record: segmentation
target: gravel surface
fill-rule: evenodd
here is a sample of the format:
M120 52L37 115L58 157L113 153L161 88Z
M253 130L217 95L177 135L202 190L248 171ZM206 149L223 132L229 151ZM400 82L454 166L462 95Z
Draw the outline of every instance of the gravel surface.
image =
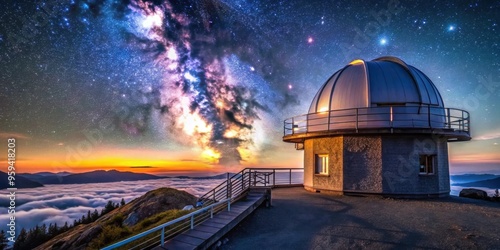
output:
M421 200L408 200L371 197L339 196L308 192L301 188L272 189L273 203L271 208L262 207L258 209L224 237L227 241L220 249L364 249L500 249L500 203L455 197Z

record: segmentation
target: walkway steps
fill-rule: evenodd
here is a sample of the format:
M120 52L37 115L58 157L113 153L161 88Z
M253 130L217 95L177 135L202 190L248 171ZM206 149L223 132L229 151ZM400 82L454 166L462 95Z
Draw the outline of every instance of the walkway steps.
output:
M257 189L251 189L247 196L243 199L232 204L230 211L225 210L215 214L213 218L207 220L200 224L195 226L192 230L187 231L165 242L164 247L159 246L152 249L155 250L162 250L166 249L171 250L183 250L206 249L217 242L222 237L265 201L266 192L270 192L270 189L265 189L259 188Z

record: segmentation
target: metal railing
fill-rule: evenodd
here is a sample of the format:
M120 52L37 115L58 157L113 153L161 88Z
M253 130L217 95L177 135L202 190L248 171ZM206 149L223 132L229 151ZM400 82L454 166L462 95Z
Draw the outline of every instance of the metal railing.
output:
M159 245L163 247L166 240L170 239L179 234L188 230L192 229L197 225L213 217L214 214L226 209L230 211L231 204L243 197L250 187L279 187L303 184L303 168L246 168L241 171L230 176L229 172L226 180L199 198L198 202L202 204L198 210L170 221L106 247L102 250L121 249L149 249Z
M231 176L228 175L228 179L224 182L220 184L210 191L203 195L199 199L204 205L208 205L229 197L237 198L244 194L249 187L274 187L288 185L293 185L302 184L303 180L303 168L246 168L241 171Z
M465 133L469 136L470 126L470 119L468 111L458 109L429 106L383 106L379 107L359 108L326 111L307 114L294 117L284 120L284 136L313 132L351 130L355 132L364 129L381 129L393 128L402 129L407 128L430 129L445 129Z
M220 205L224 205L227 206L227 210L230 211L231 198L229 198L202 208L189 214L185 215L163 224L131 237L124 240L111 245L101 249L104 250L109 250L124 246L136 240L144 237L161 230L160 237L160 244L162 247L164 246L166 229L167 228L185 220L189 220L190 224L190 229L193 229L195 225L195 216L204 213L210 212L210 218L213 218L214 208ZM133 247L141 246L143 244Z

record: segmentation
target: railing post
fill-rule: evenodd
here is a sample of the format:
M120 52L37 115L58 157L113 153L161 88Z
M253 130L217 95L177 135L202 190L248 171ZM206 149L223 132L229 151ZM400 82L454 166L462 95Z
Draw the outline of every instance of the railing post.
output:
M327 130L328 132L330 129L330 124L331 110L329 110L328 113L328 118L327 127L328 125Z
M210 218L213 218L213 206L211 206L211 209Z
M462 109L461 115L462 119L461 120L462 127L461 131L465 131L464 115L464 113Z
M432 128L431 121L430 117L431 119L430 112L430 103L428 106L428 122L429 128Z
M292 129L291 127L292 131L292 136L295 132L295 126L294 117L292 117Z
M289 172L289 183L291 186L291 180L292 176L291 178L292 174L292 170L290 167Z
M226 189L226 193L227 197L225 198L229 198L230 196L230 192L229 188L230 184L229 176L229 172L227 172L227 180Z
M308 122L309 120L308 116L310 115L306 114L306 131L304 132L308 133L308 128L309 130L308 126Z
M191 218L190 224L190 228L193 229L194 227L194 215L192 215Z
M214 204L216 202L216 198L215 187L213 190L213 198Z
M468 113L467 114L467 119L466 117L467 121L467 128L466 132L470 132L470 117ZM463 113L467 111L463 111L462 109L462 115L463 117Z
M273 171L273 186L275 186L276 171L274 168Z
M284 131L283 129L284 133L283 135L286 136L286 120L284 120Z
M253 174L254 179L253 186L257 186L256 185L257 181L256 183L257 178L257 174L255 173L258 173L254 171L254 176Z
M249 181L248 185L249 184L248 186L250 189L251 185L251 169L249 169L249 176L248 177Z
M447 112L447 118L448 128L451 129L451 123L450 112L450 108L446 108Z
M242 172L241 177L241 192L243 192L244 188L244 174L242 170L241 174Z
M392 130L393 126L393 106L390 106L390 127Z
M165 240L164 239L165 229L163 226L161 233L161 245L160 243L161 247L164 247L164 244Z
M356 118L356 122L355 125L356 133L358 133L358 123L359 117L358 119L359 115L359 112L357 107L356 109L356 116L355 114Z
M231 201L231 199L229 199L228 202L228 211L230 211Z

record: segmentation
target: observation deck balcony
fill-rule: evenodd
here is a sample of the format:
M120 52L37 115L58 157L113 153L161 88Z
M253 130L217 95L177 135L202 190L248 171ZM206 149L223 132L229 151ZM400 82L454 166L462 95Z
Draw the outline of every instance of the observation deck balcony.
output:
M283 141L294 143L301 143L306 139L336 135L359 134L433 134L446 137L450 141L467 141L471 139L470 132L470 117L468 112L464 110L449 108L436 107L429 105L423 106L387 106L333 110L302 115L289 118L284 121L284 132Z

